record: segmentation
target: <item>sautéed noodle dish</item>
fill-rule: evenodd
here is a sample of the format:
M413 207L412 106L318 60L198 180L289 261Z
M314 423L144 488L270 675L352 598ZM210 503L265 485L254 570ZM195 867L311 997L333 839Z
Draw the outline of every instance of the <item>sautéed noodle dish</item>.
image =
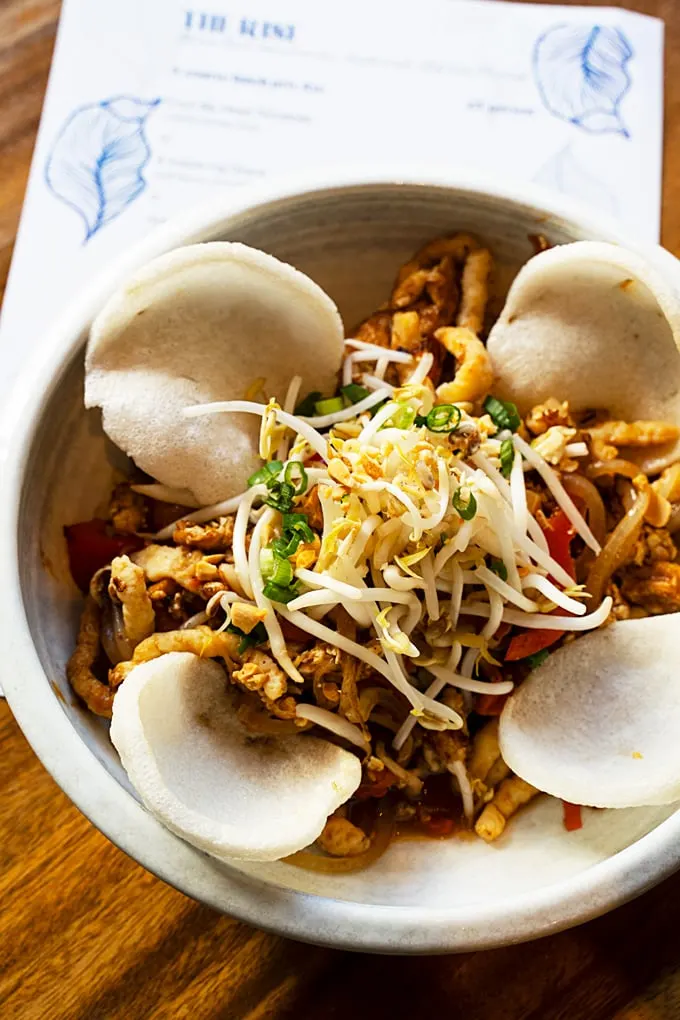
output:
M110 738L141 801L168 829L219 859L278 860L317 871L344 873L368 867L398 838L499 840L526 803L547 794L563 801L564 835L589 823L582 806L617 809L680 799L679 698L673 677L675 612L680 608L680 298L642 257L610 243L580 242L553 247L541 236L501 307L494 289L494 255L473 235L458 233L431 239L400 268L381 308L347 330L332 300L308 277L271 256L235 242L209 242L176 249L150 262L112 296L92 325L86 356L85 404L101 409L104 431L130 460L99 517L64 523L71 572L84 597L77 642L66 671L72 688L90 712L111 720Z

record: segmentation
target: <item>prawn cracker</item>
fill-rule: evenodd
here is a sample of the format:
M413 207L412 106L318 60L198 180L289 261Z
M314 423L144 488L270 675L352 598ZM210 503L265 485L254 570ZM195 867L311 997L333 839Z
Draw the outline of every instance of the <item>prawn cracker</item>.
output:
M678 621L673 615L620 622L583 636L557 650L515 691L502 712L499 734L502 757L516 774L539 789L567 801L594 807L620 808L671 803L680 799L680 686L677 675Z
M242 398L260 377L267 395L282 402L291 379L296 374L302 377L301 392L333 392L343 353L343 325L336 307L326 293L304 274L271 256L238 243L211 242L179 248L152 260L113 294L92 325L86 356L85 406L102 408L105 433L153 478L171 487L189 489L200 504L211 504L243 491L250 474L258 467L258 419L246 414L222 414L186 419L180 412L189 405Z
M199 849L221 859L274 861L308 846L320 835L328 816L353 794L362 779L359 757L324 740L309 736L253 738L236 722L231 701L225 694L226 673L218 663L187 652L172 652L134 667L114 698L111 737L130 780L148 809L163 825Z
M601 242L577 242L558 246L535 256L522 268L511 287L503 311L490 333L488 347L497 377L494 392L501 397L512 399L523 413L551 396L568 401L573 411L591 408L607 409L611 416L625 420L654 419L680 425L680 298L664 271L661 249L653 262L618 246ZM650 450L634 451L630 455L647 472L657 471L678 457L678 444L674 442Z

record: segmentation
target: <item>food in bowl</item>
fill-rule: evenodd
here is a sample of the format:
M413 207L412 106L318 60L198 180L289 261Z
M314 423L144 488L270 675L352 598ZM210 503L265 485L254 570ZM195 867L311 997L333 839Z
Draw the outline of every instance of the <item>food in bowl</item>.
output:
M485 344L492 255L471 236L460 234L427 243L399 273L388 301L345 340L333 303L309 279L259 252L222 242L188 247L157 259L110 301L93 326L87 358L86 402L102 407L105 430L146 474L116 486L107 518L66 528L74 576L88 592L68 679L92 711L113 718L111 737L141 798L167 826L215 856L289 860L307 867L344 873L374 862L396 833L438 836L472 832L489 842L498 838L514 813L543 789L564 796L566 828L580 825L577 803L617 806L679 795L674 763L650 767L643 745L625 748L626 762L583 791L584 748L545 753L540 734L579 728L560 705L560 685L583 694L569 672L578 633L633 627L635 647L666 638L665 616L680 605L674 540L680 486L674 397L634 382L639 416L626 413L626 379L594 381L608 402L590 401L591 374L580 366L602 340L601 301L589 289L594 275L606 297L605 325L626 349L619 321L654 320L646 340L657 361L665 355L670 318L659 313L654 286L633 258L608 245L575 244L543 253L521 272ZM572 279L587 264L588 298L574 315ZM540 336L546 362L522 356ZM636 793L625 770L633 764L644 778Z

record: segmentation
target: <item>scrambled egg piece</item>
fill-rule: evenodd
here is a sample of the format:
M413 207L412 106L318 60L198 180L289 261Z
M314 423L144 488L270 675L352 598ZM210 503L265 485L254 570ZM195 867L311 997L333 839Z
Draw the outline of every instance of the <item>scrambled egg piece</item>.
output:
M152 634L155 628L155 616L152 602L147 591L144 570L132 562L126 554L113 559L111 566L111 575L108 590L111 599L120 603L122 607L123 623L127 639L133 647Z

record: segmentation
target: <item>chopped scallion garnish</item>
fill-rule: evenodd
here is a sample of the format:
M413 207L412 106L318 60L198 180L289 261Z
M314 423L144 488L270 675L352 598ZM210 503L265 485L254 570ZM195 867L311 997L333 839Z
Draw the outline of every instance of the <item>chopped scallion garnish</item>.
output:
M279 603L286 604L298 595L298 587L296 584L288 587L282 587L272 581L267 581L263 588L263 593L265 597Z
M346 406L349 406L362 400L369 395L370 390L356 383L351 383L341 388L341 392L346 402Z
M309 417L314 416L316 404L322 397L321 391L313 391L304 398L295 408L295 414L299 416Z
M260 550L260 568L262 576L265 580L282 587L288 587L293 580L294 574L293 567L289 559L278 556L274 549L271 546Z
M271 493L265 501L266 504L282 513L288 513L292 508L293 504L293 500L296 494L294 486L286 481L277 481L267 485Z
M404 403L399 405L398 409L393 413L383 427L393 427L405 430L410 428L413 424L416 418L416 411L409 405Z
M507 438L502 441L499 453L501 474L506 478L510 476L512 469L514 458L514 445L511 438Z
M278 557L287 559L295 553L302 541L302 537L298 534L294 534L290 536L286 535L272 540L271 547Z
M241 655L250 647L265 643L268 637L264 624L260 622L247 634L233 624L229 624L226 628L227 631L241 637L241 641L238 648L238 654Z
M470 492L467 501L461 494L460 488L454 492L452 499L453 506L463 520L468 521L474 518L477 510L477 502L474 494Z
M290 533L301 536L303 541L308 542L313 542L315 537L314 533L309 525L307 514L297 512L295 513L285 513L282 521L284 536Z
M492 396L488 396L485 400L483 405L485 410L489 415L500 430L507 429L513 432L517 431L521 423L521 419L518 411L515 405L508 401L502 401Z
M440 404L431 409L425 419L425 424L430 431L437 433L448 433L454 431L460 422L461 418L461 411L455 404Z
M504 562L500 559L494 558L490 558L488 562L488 568L498 576L502 581L507 581L508 576L508 572Z
M315 413L320 416L323 416L331 414L344 410L345 406L342 396L327 398L315 401Z
M267 484L269 488L271 483L278 476L283 466L281 461L274 460L266 464L247 479L247 484L249 488L257 484Z
M290 461L286 466L284 473L284 478L285 482L293 486L296 495L301 495L306 492L308 485L308 477L304 467L300 462L294 461Z
M527 657L523 661L529 665L532 670L537 668L544 663L551 653L548 649L544 649Z

